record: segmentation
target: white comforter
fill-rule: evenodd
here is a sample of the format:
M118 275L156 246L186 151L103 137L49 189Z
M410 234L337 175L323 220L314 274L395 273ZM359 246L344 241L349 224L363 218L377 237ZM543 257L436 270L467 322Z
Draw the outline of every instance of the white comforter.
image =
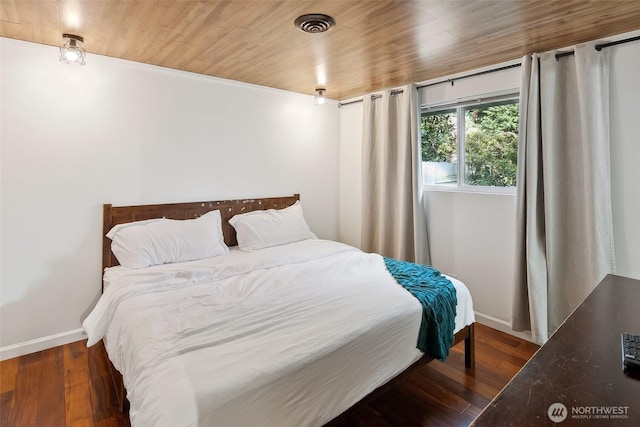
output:
M421 307L417 300L393 280L379 255L367 254L349 246L325 240L308 240L251 253L233 250L227 255L194 262L158 266L140 270L110 269L105 273L106 290L95 308L83 324L91 346L103 338L112 363L123 375L131 406L130 415L133 426L294 426L322 425L403 370L421 356L416 344L421 316ZM453 279L458 299L456 331L474 320L470 296L464 285Z

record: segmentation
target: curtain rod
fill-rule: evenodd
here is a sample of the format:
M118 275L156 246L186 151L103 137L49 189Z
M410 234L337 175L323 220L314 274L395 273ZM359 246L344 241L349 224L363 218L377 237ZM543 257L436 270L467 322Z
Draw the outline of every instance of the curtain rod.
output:
M363 102L364 96L363 98L354 100L352 101L342 103L338 103L338 107L341 108L346 105ZM403 91L402 89L394 89L396 90L392 90L390 94L392 95L396 95L404 92ZM382 95L378 93L375 93L371 95L371 100L377 99L382 97Z
M361 99L358 99L347 102L339 102L338 104L338 108L342 108L344 106L357 103L363 102L363 101L362 97Z
M455 81L477 76L488 74L513 68L520 67L522 63L518 63L510 65L482 71L445 80L428 84L417 86L417 90L418 89L439 85L445 83L449 83L453 86Z
M445 80L428 84L417 86L416 89L419 90L422 88L429 87L446 83L451 83L452 87L454 85L454 81L491 73L505 70L513 68L520 67L522 63L518 63L510 65L482 71ZM363 102L363 98L351 101L337 104L340 109L343 106ZM372 99L374 99L381 96L379 95L372 95ZM392 91L392 95L396 93L396 91ZM400 89L398 92L402 92Z
M633 37L616 41L605 43L595 45L595 51L599 51L605 48L630 42L640 40L640 36L635 36L637 37ZM557 60L563 57L569 56L573 56L575 53L575 51L571 50L572 51L560 52L555 55L556 60Z
M510 65L482 71L458 77L445 80L424 85L417 86L416 89L418 90L422 88L429 87L445 83L449 83L453 86L455 80L460 80L468 78L491 73L522 66L518 63ZM338 106L340 108L343 106L361 102L363 102L363 99L357 99L349 102L339 103ZM393 90L391 94L394 94ZM376 96L379 97L380 95Z
M445 80L424 85L417 86L418 90L422 88L429 87L450 82L452 86L455 80L460 80L477 76L522 66L518 63L510 65L483 71ZM595 46L595 50L599 51L605 48L617 45L640 40L640 36L638 36L611 42L599 44ZM574 55L574 51L567 51L565 52L560 52L556 54L556 60L562 57ZM346 105L362 102L362 99L360 99L338 104L339 108Z

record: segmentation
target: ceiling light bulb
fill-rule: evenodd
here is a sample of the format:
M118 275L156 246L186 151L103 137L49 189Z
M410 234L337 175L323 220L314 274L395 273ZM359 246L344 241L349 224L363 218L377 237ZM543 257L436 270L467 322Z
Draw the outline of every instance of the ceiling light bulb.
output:
M75 62L78 58L79 55L78 54L75 50L67 50L65 53L65 57L68 61Z

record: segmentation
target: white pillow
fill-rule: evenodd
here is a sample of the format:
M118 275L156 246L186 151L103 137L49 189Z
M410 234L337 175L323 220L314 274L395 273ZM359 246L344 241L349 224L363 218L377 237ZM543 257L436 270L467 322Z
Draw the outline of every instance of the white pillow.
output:
M154 265L195 260L227 254L229 250L225 244L222 232L220 211L216 210L207 213L196 219L186 220L156 219L116 225L106 235L112 239L111 249L121 265L128 268L142 268Z
M296 201L294 205L280 210L272 209L254 211L233 216L229 221L236 231L237 240L239 249L243 251L252 251L293 242L309 239L317 239L316 235L312 233L305 220L300 202Z
M109 239L113 240L116 233L117 233L126 228L131 227L135 227L153 222L166 221L166 218L155 218L151 219L127 223L119 224L114 225L111 229L106 235Z

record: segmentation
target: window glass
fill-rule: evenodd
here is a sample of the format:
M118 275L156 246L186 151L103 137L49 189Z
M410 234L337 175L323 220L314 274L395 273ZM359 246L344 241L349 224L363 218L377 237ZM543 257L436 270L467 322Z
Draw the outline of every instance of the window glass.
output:
M424 110L421 116L421 143L424 184L433 186L454 187L514 188L516 184L519 117L518 99L495 99L491 102L452 106L434 111Z
M457 135L457 111L453 109L434 113L423 114L421 118L421 143L423 166L423 177L425 184L432 185L440 185L457 186L457 164L458 160Z
M464 140L465 158L464 184L469 185L484 186L513 187L516 183L516 170L518 138L519 104L512 102L486 106L465 108L465 136Z

